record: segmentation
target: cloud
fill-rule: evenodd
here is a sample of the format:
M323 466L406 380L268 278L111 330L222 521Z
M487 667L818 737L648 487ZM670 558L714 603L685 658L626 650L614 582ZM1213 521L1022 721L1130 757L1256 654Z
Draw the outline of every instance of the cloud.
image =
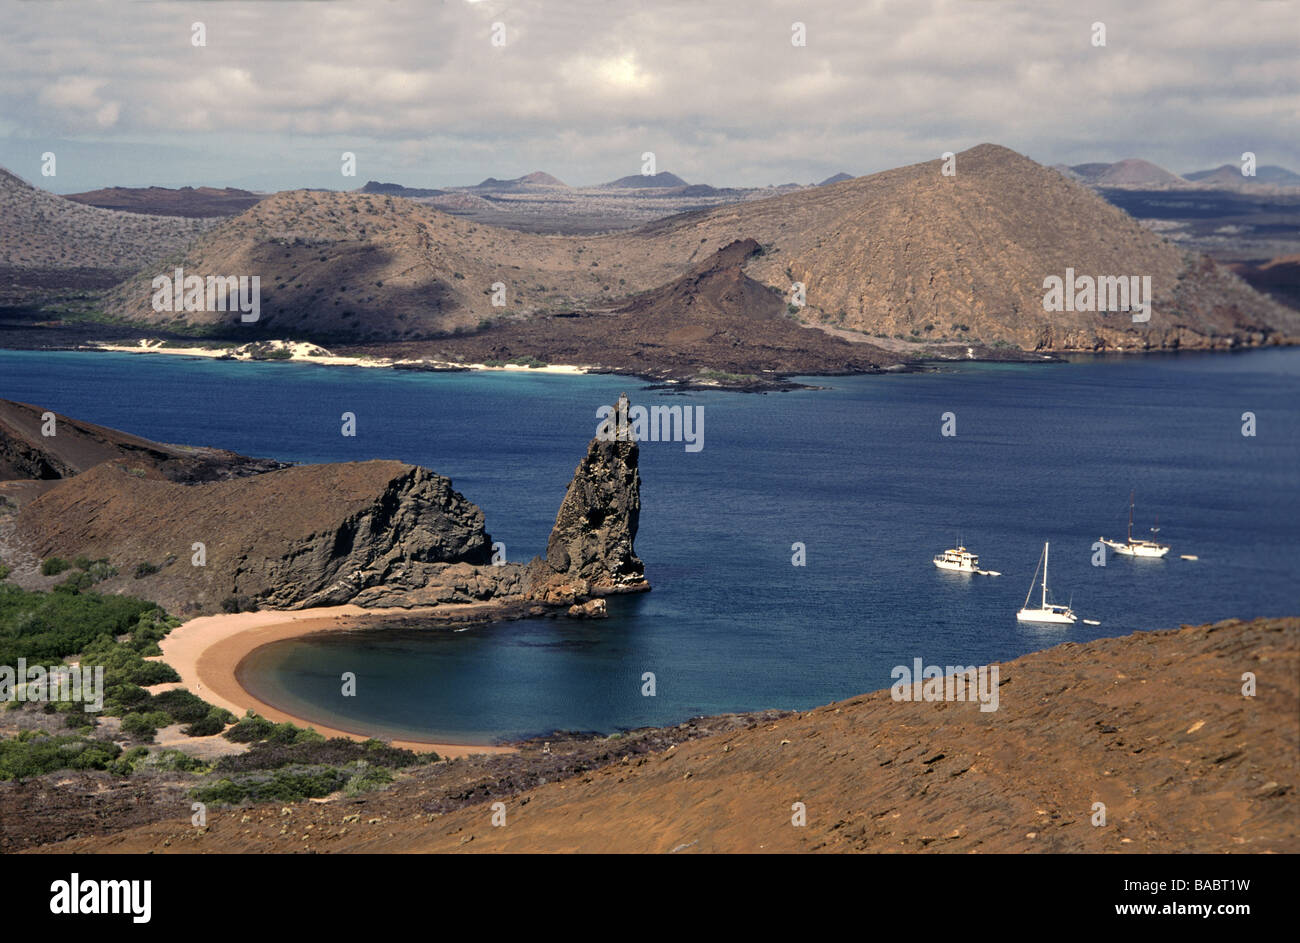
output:
M545 169L570 182L595 182L637 171L641 152L655 150L661 166L693 181L753 185L819 178L839 169L861 174L993 140L1049 162L1144 156L1176 171L1216 165L1253 149L1264 163L1298 164L1294 130L1300 111L1293 3L1257 2L1244 13L1216 0L1100 0L1086 8L966 0L843 3L722 0L710 3L663 1L647 6L592 0L543 5L506 0L434 4L420 1L376 4L11 4L0 7L0 130L0 156L39 146L42 139L72 139L108 148L127 143L156 145L157 163L138 168L158 181L196 174L218 149L233 177L273 174L274 186L319 185L337 171L339 150L354 150L363 166L411 185L454 184ZM204 21L208 45L192 46L190 23ZM1107 23L1107 46L1090 43L1095 20ZM806 24L807 45L792 46L791 23ZM506 24L504 47L491 42L496 23ZM231 149L234 140L258 142L256 148Z

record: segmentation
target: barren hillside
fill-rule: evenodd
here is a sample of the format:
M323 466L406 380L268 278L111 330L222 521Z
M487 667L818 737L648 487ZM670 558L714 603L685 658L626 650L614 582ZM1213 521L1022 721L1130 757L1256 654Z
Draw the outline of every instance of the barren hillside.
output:
M263 316L257 330L365 342L411 340L487 328L493 323L571 310L608 310L686 274L692 267L738 239L753 239L765 249L745 266L747 276L787 297L794 281L805 285L807 306L798 314L809 322L871 335L959 343L1011 343L1031 350L1155 347L1229 347L1300 337L1300 318L1213 263L1185 252L1144 227L1089 189L1002 147L982 144L957 156L955 176L943 176L939 160L788 194L660 220L634 231L591 237L534 235L470 223L391 196L293 191L269 198L202 239L182 260L189 275L261 275ZM1149 323L1134 323L1127 312L1044 311L1044 278L1065 276L1068 268L1080 276L1150 276L1155 305ZM144 272L112 297L109 312L142 323L165 325L174 319L230 329L238 319L218 312L157 313L150 306L149 278L157 272ZM494 284L504 287L504 305L494 305Z
M31 186L11 173L0 169L0 267L31 269L82 269L132 271L152 262L159 262L181 249L213 226L210 220L177 218L135 214L84 205Z
M565 742L545 756L536 747L514 758L468 759L426 767L382 793L286 806L279 803L209 813L207 828L196 829L181 815L99 837L89 827L76 839L46 847L55 852L605 852L1300 852L1297 739L1300 735L1300 618L1225 622L1059 646L1000 665L999 709L987 713L971 702L895 702L885 690L789 716L750 715L746 724L699 725L716 732L646 754L642 737L606 740L604 751L555 771L579 747ZM494 800L506 805L506 826L492 827ZM1257 676L1257 694L1242 696L1242 673ZM806 825L793 824L794 803L805 805Z

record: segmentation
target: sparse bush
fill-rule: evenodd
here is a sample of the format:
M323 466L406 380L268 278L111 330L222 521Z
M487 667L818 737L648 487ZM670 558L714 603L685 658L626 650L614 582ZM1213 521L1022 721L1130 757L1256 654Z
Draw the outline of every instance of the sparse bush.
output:
M41 565L41 574L48 576L57 575L69 569L71 565L67 560L56 556L52 556L44 560Z
M332 738L327 740L286 744L263 741L255 744L245 753L221 758L213 768L222 774L281 768L290 765L324 765L337 767L360 761L391 769L400 769L438 761L437 753L419 754L374 740L359 742L344 738Z
M93 578L86 572L82 570L75 570L60 584L60 588L66 588L73 592L79 592L82 590L90 588L94 583Z
M107 559L97 560L92 562L86 571L95 583L101 582L112 577L117 575L118 572L116 568L110 565Z
M303 767L288 767L268 772L259 771L222 779L214 783L197 787L191 791L191 797L210 804L237 804L247 801L255 802L264 801L295 802L308 798L322 798L341 789L359 771L307 766Z
M344 785L345 795L352 796L382 788L392 783L394 778L388 770L382 767L362 763Z
M138 564L135 568L133 575L135 579L141 579L159 572L159 567L147 561Z

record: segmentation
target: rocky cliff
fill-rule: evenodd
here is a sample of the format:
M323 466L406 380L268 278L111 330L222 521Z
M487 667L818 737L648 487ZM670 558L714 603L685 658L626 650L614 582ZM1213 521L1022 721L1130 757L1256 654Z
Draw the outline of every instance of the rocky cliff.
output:
M409 586L420 564L487 563L491 550L481 511L452 489L450 481L425 469L393 461L297 466L245 478L188 486L134 475L128 463L113 460L95 467L25 505L17 517L17 531L34 555L107 557L127 580L122 588L177 609L211 611L234 598L241 607L297 608L350 601L363 589L376 586Z
M635 441L593 441L563 501L544 561L494 566L482 511L452 488L451 480L420 467L390 460L291 466L214 450L170 446L60 417L56 437L39 436L40 407L0 402L0 557L24 583L44 587L65 578L40 576L37 563L50 556L106 558L118 573L96 586L96 591L127 592L154 600L180 613L211 612L223 608L300 608L349 602L372 607L405 607L495 600L524 612L538 605L578 606L574 615L602 615L603 604L582 605L603 594L648 588L633 549L640 504Z
M640 510L639 449L627 426L627 399L625 394L613 408L608 438L594 437L566 492L548 541L546 558L536 558L529 566L530 594L539 600L579 602L585 597L648 590L642 561L635 554L634 545Z

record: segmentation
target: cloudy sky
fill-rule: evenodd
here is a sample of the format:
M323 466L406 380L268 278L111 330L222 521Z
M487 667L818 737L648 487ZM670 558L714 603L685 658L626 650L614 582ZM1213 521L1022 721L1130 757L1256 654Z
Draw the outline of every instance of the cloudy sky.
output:
M1300 4L1293 0L1162 0L1054 3L1049 0L654 0L387 0L73 3L0 1L0 165L57 193L110 185L230 185L269 190L307 186L351 189L372 178L417 186L461 185L543 169L574 185L593 184L640 171L643 151L655 152L658 169L716 186L815 181L841 170L857 175L935 157L990 140L1049 164L1142 156L1177 172L1217 166L1252 150L1260 163L1300 168ZM342 177L340 154L356 154L357 178ZM57 177L39 174L44 152L56 154ZM204 24L207 46L193 45L193 23ZM1095 22L1105 23L1106 46L1093 46ZM791 44L795 22L806 28L806 46Z

